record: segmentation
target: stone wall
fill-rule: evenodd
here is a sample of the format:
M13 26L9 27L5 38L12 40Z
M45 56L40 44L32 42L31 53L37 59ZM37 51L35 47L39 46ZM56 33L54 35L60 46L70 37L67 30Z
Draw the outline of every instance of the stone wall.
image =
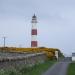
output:
M3 68L15 67L20 66L24 66L24 65L28 66L32 66L39 63L43 63L47 58L45 54L46 53L34 53L36 54L31 54L23 56L9 57L3 58L1 59L0 57L0 66L1 70Z

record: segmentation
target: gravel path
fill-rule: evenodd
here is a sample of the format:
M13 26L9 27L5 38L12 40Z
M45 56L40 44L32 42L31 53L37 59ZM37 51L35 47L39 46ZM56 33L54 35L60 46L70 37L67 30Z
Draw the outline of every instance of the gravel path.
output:
M69 60L67 61L66 59L62 61L57 63L53 66L51 67L53 68L49 68L48 71L47 71L43 74L41 75L67 75L66 72L67 74L67 69L70 62ZM65 62L65 60L66 60L66 61Z

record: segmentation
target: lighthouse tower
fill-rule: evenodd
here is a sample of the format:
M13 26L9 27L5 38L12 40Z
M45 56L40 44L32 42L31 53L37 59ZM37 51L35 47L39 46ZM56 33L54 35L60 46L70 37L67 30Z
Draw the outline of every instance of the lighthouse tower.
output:
M32 25L31 36L31 47L37 47L38 46L37 41L37 24L36 26L37 22L37 16L36 18L35 13L32 17L32 22L31 20Z

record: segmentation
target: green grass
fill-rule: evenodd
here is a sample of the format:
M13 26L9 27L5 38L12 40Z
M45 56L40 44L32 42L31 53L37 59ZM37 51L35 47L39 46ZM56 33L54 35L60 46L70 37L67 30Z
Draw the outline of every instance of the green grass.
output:
M29 75L40 75L50 67L54 64L54 62L48 61L47 62L42 64L36 65L33 67L32 66L32 71L31 69L30 73L26 74Z
M47 61L44 63L35 65L32 67L28 67L24 66L19 68L15 68L5 69L1 69L0 71L0 75L40 75L44 72L56 62L52 61Z
M75 75L75 63L70 63L68 70L68 74L66 75Z

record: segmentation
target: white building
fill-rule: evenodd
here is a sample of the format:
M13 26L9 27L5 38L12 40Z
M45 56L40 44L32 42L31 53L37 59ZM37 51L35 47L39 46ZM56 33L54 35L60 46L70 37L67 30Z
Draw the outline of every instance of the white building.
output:
M72 61L75 61L75 53L72 53Z
M58 51L55 51L55 55L58 61Z

